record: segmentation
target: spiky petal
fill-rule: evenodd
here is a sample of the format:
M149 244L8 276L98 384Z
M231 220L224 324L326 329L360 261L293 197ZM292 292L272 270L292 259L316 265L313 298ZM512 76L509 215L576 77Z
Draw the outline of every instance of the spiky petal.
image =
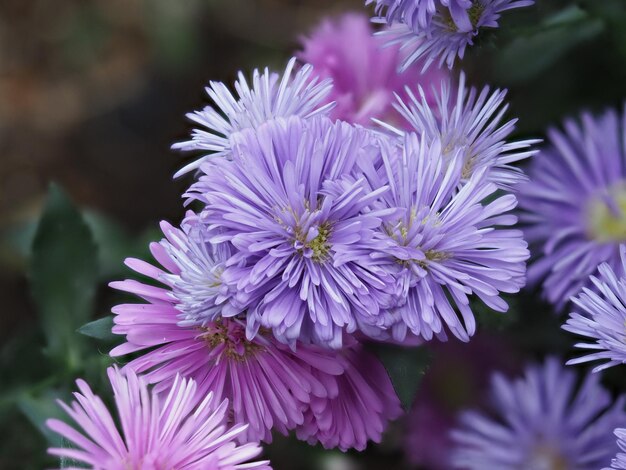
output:
M462 59L468 46L473 45L475 37L484 29L498 28L501 14L505 11L534 4L534 0L367 0L367 4L377 2L375 22L387 24L391 27L381 33L390 44L399 44L405 56L401 69L404 70L419 61L423 61L425 70L435 61L440 68L444 63L451 69L457 57Z
M615 272L608 263L603 263L598 269L598 276L591 277L594 288L583 288L582 292L571 300L579 310L572 312L563 329L586 338L592 342L576 344L576 347L590 351L588 355L568 361L568 365L600 360L607 361L592 370L597 372L616 365L626 363L626 344L624 340L626 329L626 245L620 245L621 265L619 271Z
M498 186L487 181L484 168L471 175L468 181L458 190L461 173L462 159L454 155L447 164L442 157L441 143L420 140L415 134L408 134L400 147L383 145L382 165L365 172L372 187L389 186L391 191L383 195L383 207L399 207L403 213L398 217L385 220L376 236L388 246L385 252L395 267L396 290L402 301L387 313L395 339L400 341L408 331L427 339L437 336L446 339L446 329L465 342L474 334L476 324L468 297L474 294L492 309L503 312L509 308L500 293L517 293L525 282L525 263L529 256L521 231L507 228L515 224L518 218L508 212L515 208L517 201L514 195L495 195ZM488 203L483 202L491 195L494 199Z
M527 180L522 170L512 164L532 156L539 152L531 147L541 141L536 139L506 142L510 135L514 130L517 119L513 119L501 124L508 107L505 101L507 91L498 89L492 92L487 85L480 92L475 88L466 86L464 73L461 72L457 88L449 81L444 81L434 97L435 105L432 96L419 85L416 94L410 89L406 89L407 99L398 98L395 107L412 131L431 140L438 140L442 143L443 157L448 162L452 157L462 159L462 182L466 181L475 171L486 170L488 180L496 184L503 189L511 189L519 183ZM392 126L380 120L379 123L401 137L405 134L401 127Z
M83 380L76 381L80 392L74 394L76 400L71 407L59 402L66 412L81 429L80 431L57 419L48 420L47 425L50 429L72 443L74 447L53 448L48 451L52 454L88 465L95 470L103 470L163 468L183 470L199 470L270 469L268 461L247 462L261 453L261 448L255 443L236 444L234 440L245 432L246 425L240 424L231 427L227 424L228 400L218 402L211 393L205 396L198 395L196 382L176 376L166 395L160 395L149 389L147 382L130 371L123 375L117 368L111 367L108 372L121 425L121 432L116 425L114 419L102 401Z
M179 176L199 168L202 163L211 157L229 157L232 150L231 136L244 129L254 129L266 121L279 117L299 116L305 118L326 114L333 108L333 103L325 102L325 97L331 92L332 84L330 80L319 81L315 76L311 65L305 65L295 72L296 59L292 58L288 63L286 68L281 74L270 72L267 67L262 73L256 68L253 72L250 85L241 71L235 84L235 95L221 82L210 82L206 90L214 105L186 115L190 120L201 126L193 131L191 140L174 144L171 148L186 151L198 151L204 153L202 157L187 165L174 175Z

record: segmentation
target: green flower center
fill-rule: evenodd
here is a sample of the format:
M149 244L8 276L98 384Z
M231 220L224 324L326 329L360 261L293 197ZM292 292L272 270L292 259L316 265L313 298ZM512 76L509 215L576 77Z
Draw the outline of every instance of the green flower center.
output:
M537 447L534 452L530 461L531 462L527 462L529 468L533 468L549 470L569 470L571 467L568 461L556 450L550 446L544 444Z
M313 262L322 263L328 259L331 247L329 240L332 232L332 225L328 222L324 222L317 227L318 235L310 241L307 241L307 233L298 227L296 227L295 234L295 240L300 243L301 247L297 250L300 255L304 255L305 250L311 250L310 258Z
M607 197L596 197L590 200L587 206L586 211L587 233L589 238L601 243L616 242L626 241L626 184L622 184L610 190Z
M475 0L470 8L469 7L468 13L471 24L476 27L483 14L485 10L485 6L481 3Z
M232 321L227 321L217 320L205 326L197 327L201 332L198 337L206 343L209 348L213 349L220 346L224 347L224 353L227 358L241 362L261 351L265 348L261 345L247 340L245 333L245 328L241 325Z
M476 29L477 26L485 10L485 6L479 1L474 1L471 6L468 10L468 16L470 21L473 28ZM457 32L458 30L457 26L451 16L448 8L443 8L440 12L442 22L449 31L453 32Z
M424 253L426 258L417 262L422 268L427 269L430 262L441 262L447 260L451 258L451 254L441 251L432 250L428 250Z
M309 247L313 252L312 259L317 262L321 262L325 260L328 256L330 249L330 245L328 241L330 234L330 227L328 223L326 223L319 226L318 231L318 235L309 243Z

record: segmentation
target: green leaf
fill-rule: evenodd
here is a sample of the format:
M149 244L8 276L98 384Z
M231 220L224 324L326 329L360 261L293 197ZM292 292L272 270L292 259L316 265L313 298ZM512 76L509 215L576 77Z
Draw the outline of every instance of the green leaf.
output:
M80 327L77 331L83 335L105 341L112 341L116 340L120 337L111 332L114 324L112 315L105 317L88 323Z
M82 216L59 187L51 185L45 208L37 229L33 245L30 275L33 295L38 308L42 326L47 342L47 354L69 370L76 370L80 365L82 353L80 337L75 334L77 328L84 324L92 315L98 268L97 261L97 249L91 233Z
M429 351L422 347L410 348L386 345L378 345L375 352L385 367L389 375L395 390L405 410L409 410L414 400L417 391L431 362L431 355Z
M62 395L65 400L69 397L67 393L58 394L58 391L48 390L46 393L36 397L29 395L25 395L20 398L18 402L18 407L28 419L46 438L51 445L56 446L60 446L62 442L62 438L47 427L45 423L49 418L55 418L63 420L67 419L67 417L56 401L58 396Z
M545 20L532 35L520 35L506 47L502 51L495 60L495 68L499 80L509 83L519 83L536 77L575 47L598 36L605 28L605 24L601 19L593 18L577 7L569 7Z
M92 233L98 247L99 263L99 273L101 279L110 279L119 276L126 271L123 262L125 258L131 255L135 256L138 249L138 243L117 223L113 220L99 213L87 210L83 212L83 216Z

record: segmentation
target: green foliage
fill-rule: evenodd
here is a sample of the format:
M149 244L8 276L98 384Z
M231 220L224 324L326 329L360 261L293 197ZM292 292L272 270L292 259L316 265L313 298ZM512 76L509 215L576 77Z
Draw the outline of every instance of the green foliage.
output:
M83 335L104 341L115 341L120 337L112 333L113 321L113 316L110 315L88 323L80 327L77 331Z
M422 347L405 347L386 345L377 345L375 349L376 354L383 364L389 375L395 390L405 410L409 410L413 402L419 387L431 362L431 356L428 350Z
M501 51L495 63L498 79L507 83L514 83L526 81L537 76L564 55L578 45L595 37L603 31L605 26L601 19L592 17L578 6L572 5L548 17L537 27L520 35Z
M75 208L61 189L53 184L50 189L46 205L34 238L30 273L33 296L37 305L43 330L47 341L47 354L53 358L58 366L71 370L77 370L81 364L83 343L75 334L75 330L92 316L95 291L98 271L97 248L90 230L79 211Z
M69 395L67 391L51 389L37 396L29 394L25 394L18 400L18 406L22 412L28 419L46 438L49 444L55 446L60 446L62 443L62 438L50 430L45 423L49 418L66 419L66 415L57 403L57 399L61 398L66 399Z

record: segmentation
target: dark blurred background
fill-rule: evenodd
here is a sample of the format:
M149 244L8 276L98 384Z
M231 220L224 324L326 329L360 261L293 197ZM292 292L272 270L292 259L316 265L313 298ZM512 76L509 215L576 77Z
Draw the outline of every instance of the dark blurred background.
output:
M160 219L176 221L184 214L180 195L189 180L173 181L172 174L186 161L168 148L191 130L184 114L205 104L203 87L209 79L233 82L237 71L270 65L279 70L298 46L298 38L325 16L348 10L367 11L360 0L0 0L0 300L0 470L38 468L52 463L44 458L45 441L33 424L40 423L50 401L36 401L58 387L71 389L76 370L57 380L47 380L51 365L44 352L45 340L29 287L29 249L50 182L56 182L84 214L97 239L106 239L99 252L100 273L93 318L105 316L114 301L105 285L109 280L127 275L120 262L125 255L142 251ZM598 110L606 106L621 106L626 82L626 2L622 0L580 1L538 0L538 5L505 16L497 33L483 37L462 64L476 85L487 83L510 88L511 115L520 117L519 135L543 136L545 127L582 108ZM520 343L532 355L557 346L559 340L535 338L531 332ZM336 453L325 468L357 468ZM282 460L280 451L273 451L278 468L296 468ZM94 342L89 345L103 357L108 348ZM404 460L397 449L390 448L398 463ZM383 448L372 452L372 469L377 457ZM546 309L533 303L529 309ZM302 445L297 452L309 452Z

